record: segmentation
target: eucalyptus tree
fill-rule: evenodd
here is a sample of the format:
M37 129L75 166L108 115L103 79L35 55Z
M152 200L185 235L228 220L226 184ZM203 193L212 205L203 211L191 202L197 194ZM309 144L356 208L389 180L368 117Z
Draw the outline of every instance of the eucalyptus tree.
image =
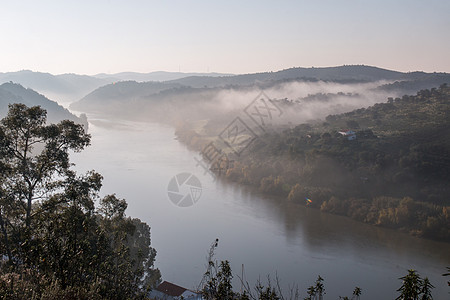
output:
M82 125L66 120L56 124L46 124L46 111L37 106L30 108L22 104L9 105L9 113L0 122L0 254L8 258L6 264L1 264L1 275L10 274L28 281L23 284L32 286L33 295L43 295L47 292L56 290L69 293L76 298L82 295L96 295L110 299L135 298L139 295L144 297L147 288L159 281L160 272L152 266L157 252L150 246L150 227L138 219L133 219L125 215L126 201L113 195L105 196L102 200L98 195L103 177L94 171L90 171L83 175L79 175L71 169L70 151L79 152L90 144L90 135L85 132ZM6 284L0 275L0 295L11 297L21 288Z

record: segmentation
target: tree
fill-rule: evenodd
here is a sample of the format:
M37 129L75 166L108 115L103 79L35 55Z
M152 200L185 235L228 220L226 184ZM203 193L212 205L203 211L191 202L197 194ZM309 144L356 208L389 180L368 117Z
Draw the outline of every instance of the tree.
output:
M206 299L234 299L235 295L232 289L232 285L231 281L233 277L230 266L228 261L222 261L218 267L212 269L215 274L211 274L210 279L207 283L203 290L203 294Z
M348 120L346 123L349 129L359 129L360 127L359 123L357 121L353 120Z
M1 122L2 140L3 151L6 155L2 157L2 163L10 169L9 178L5 183L5 190L13 195L16 202L20 202L23 207L23 214L22 218L28 228L30 227L32 215L31 214L33 201L39 200L54 187L52 179L56 174L60 175L69 169L69 150L79 152L89 145L90 137L84 130L82 126L66 119L58 124L45 125L46 119L46 111L37 106L29 108L22 104L14 104L9 106L9 113Z
M83 130L82 126L66 120L56 124L46 125L46 111L37 106L29 108L22 104L10 105L9 113L0 123L0 254L8 257L7 264L0 264L0 296L10 298L91 298L121 299L143 297L149 287L159 281L160 273L153 266L156 251L150 247L150 226L137 219L131 219L125 215L126 201L118 198L114 195L108 195L100 201L99 209L95 206L103 177L94 170L80 176L70 169L69 151L80 151L90 144L90 136Z
M90 136L84 132L82 126L67 120L56 124L46 125L46 111L37 106L29 108L22 104L14 104L9 106L9 111L7 115L0 123L0 141L1 153L0 164L2 168L0 200L1 207L0 214L0 225L2 232L4 244L4 249L7 254L10 263L14 263L13 257L21 257L20 253L27 253L27 249L21 249L22 245L27 246L27 244L16 244L13 250L13 240L23 240L32 236L32 220L40 212L36 209L32 215L33 203L44 200L53 192L59 188L57 176L62 177L69 169L69 150L80 151L90 143Z
M307 300L317 300L315 299L322 300L323 298L324 293L325 295L325 289L323 283L324 279L319 275L315 283L315 285L311 286L307 289L307 293L308 297L304 299Z
M352 297L350 298L346 296L342 297L343 296L339 296L339 299L346 300L359 300L360 298L361 293L361 289L359 287L355 287L354 291L353 292Z
M260 283L259 282L255 288L257 295L257 299L264 300L277 300L281 299L274 287L272 287L270 281L269 281L267 286L265 286Z
M430 282L428 278L427 277L423 279L422 284L421 292L422 296L420 299L422 300L426 300L433 299L431 292L431 291L434 287Z
M361 292L362 292L361 288L357 287L356 286L353 292L353 296L352 299L354 298L355 300L359 300L360 298Z
M400 291L400 296L397 297L396 300L427 300L432 299L431 290L433 287L429 281L428 278L422 279L416 271L410 268L407 275L400 278L403 282L402 286L396 291Z

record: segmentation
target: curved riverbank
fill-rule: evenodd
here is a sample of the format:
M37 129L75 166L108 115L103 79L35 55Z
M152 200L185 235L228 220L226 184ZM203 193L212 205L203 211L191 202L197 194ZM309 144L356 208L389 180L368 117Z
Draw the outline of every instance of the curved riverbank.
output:
M399 191L393 191L383 179L371 172L366 172L368 177L362 177L360 172L354 172L345 164L346 156L335 157L328 152L311 147L300 154L283 151L279 151L277 147L287 147L282 144L283 134L275 133L265 135L264 139L257 140L244 152L240 156L211 145L219 144L220 140L205 129L207 122L200 128L193 128L199 124L185 124L176 131L176 137L190 149L199 152L203 157L211 172L230 181L245 185L250 185L267 195L275 195L287 201L318 209L324 212L345 216L360 222L396 230L420 237L450 243L450 206L420 201L408 196L408 187L402 188L400 183L394 188ZM363 146L352 144L338 136L334 138L330 136L325 137L330 145L335 143L339 151L357 151L364 152ZM311 136L305 131L305 144L312 144L315 139L319 144L321 137ZM217 148L221 160L211 160L211 148ZM276 153L282 153L279 157Z

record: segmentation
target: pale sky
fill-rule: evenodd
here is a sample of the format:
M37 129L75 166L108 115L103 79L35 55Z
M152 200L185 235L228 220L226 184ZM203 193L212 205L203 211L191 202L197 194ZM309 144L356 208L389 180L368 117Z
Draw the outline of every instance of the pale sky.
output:
M348 64L362 64L402 71L450 72L450 0L379 0L369 1L357 0L237 1L233 0L213 1L192 1L83 0L71 1L57 0L23 1L0 1L0 72L16 71L25 69L56 74L73 73L93 75L99 73L113 73L125 71L145 72L160 71L246 73L273 71L294 67L309 67L334 66Z

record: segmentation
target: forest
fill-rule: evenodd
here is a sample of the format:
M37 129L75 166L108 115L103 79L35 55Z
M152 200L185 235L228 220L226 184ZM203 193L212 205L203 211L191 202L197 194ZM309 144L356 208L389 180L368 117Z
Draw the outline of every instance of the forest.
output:
M326 212L346 216L365 223L397 229L421 237L450 242L450 191L448 187L450 174L450 88L445 83L438 88L418 91L417 95L398 98L388 98L387 102L337 115L328 115L325 120L305 123L283 130L274 126L258 137L240 154L220 149L225 159L211 166L211 170L232 181L256 187L262 192L280 197L280 201L290 201ZM208 123L201 129L210 135L201 135L195 130L184 124L177 132L180 140L205 155L205 147L214 139L213 126ZM351 132L355 139L350 139L346 132ZM293 105L288 102L278 105Z

